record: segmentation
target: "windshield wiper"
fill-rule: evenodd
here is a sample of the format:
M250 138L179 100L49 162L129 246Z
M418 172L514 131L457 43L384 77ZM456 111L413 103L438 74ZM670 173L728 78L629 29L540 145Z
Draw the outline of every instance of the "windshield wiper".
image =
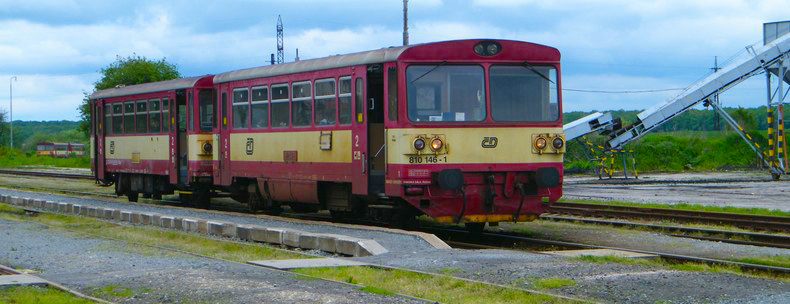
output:
M446 64L448 62L446 61L442 61L441 63L435 66L410 82L411 83L413 83L418 80L442 66Z
M525 60L522 64L531 71L539 76L544 79L550 82L551 83L556 85L556 83L540 72L536 69L535 68L533 65L526 61Z

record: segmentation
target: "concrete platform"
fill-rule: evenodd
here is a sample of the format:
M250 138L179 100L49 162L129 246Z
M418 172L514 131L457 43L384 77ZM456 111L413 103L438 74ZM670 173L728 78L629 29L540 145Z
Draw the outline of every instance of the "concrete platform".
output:
M23 274L17 274L13 275L0 275L0 288L4 287L23 286L37 285L42 286L47 286L48 282L44 280L34 276Z
M657 255L646 254L642 253L627 251L604 249L584 249L580 250L573 250L551 251L543 251L542 253L561 256L569 257L592 256L611 256L625 258L657 258Z
M306 268L342 267L353 266L365 266L370 264L363 262L333 258L318 258L316 259L301 259L279 260L270 260L250 261L247 263L254 265L283 270Z

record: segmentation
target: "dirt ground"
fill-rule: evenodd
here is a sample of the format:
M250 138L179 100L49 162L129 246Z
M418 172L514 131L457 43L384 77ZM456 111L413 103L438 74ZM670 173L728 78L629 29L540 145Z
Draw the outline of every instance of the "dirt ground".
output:
M776 209L790 212L790 178L784 177L778 181L772 181L770 175L766 172L697 172L693 173L657 173L641 174L638 179L628 178L600 179L587 175L565 176L564 199L582 199L604 201L616 201L658 203L691 203L705 205Z

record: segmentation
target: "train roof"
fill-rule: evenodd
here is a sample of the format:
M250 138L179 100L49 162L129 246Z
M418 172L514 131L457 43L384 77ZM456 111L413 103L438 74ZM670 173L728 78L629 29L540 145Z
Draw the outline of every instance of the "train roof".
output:
M210 75L205 75L203 76L189 77L163 81L140 84L107 89L94 92L90 97L90 99L108 98L125 96L166 91L189 88L194 87L201 79L212 76Z
M265 66L238 70L217 74L214 78L215 84L233 81L290 74L335 68L358 65L380 63L394 61L406 50L419 45L419 43L414 45L396 47L392 47L369 51L305 60L288 63Z

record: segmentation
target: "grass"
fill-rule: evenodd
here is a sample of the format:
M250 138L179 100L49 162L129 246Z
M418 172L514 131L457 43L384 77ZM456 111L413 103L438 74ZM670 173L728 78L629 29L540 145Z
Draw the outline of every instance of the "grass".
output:
M124 299L132 297L134 293L131 289L114 285L107 285L107 286L95 289L91 292L91 296L98 298L107 299Z
M790 217L790 211L784 211L777 209L753 208L702 205L700 204L683 203L673 204L651 203L621 202L623 201L603 201L605 202L588 200L561 200L561 202L584 203L621 206L668 209L693 211L714 212L729 213L751 215L762 215L771 216Z
M310 258L307 256L301 255L259 245L240 243L206 238L198 235L184 232L167 230L150 227L125 226L82 217L42 213L34 217L25 216L23 210L0 204L0 218L11 220L34 222L47 225L54 228L77 233L82 233L90 235L121 240L138 244L161 247L244 263L251 260L264 259L281 259ZM132 250L140 246L125 246Z
M770 275L762 273L746 272L736 266L722 265L715 265L690 262L676 263L661 259L639 259L610 256L580 256L572 258L580 261L599 264L612 263L616 263L666 269L679 271L694 272L726 273L756 277L776 279L787 281L790 277L783 275Z
M381 269L369 267L340 267L338 268L318 268L298 269L293 272L326 279L364 285L367 292L374 292L378 294L391 294L395 293L447 303L569 303L569 300L551 297L545 295L531 294L524 291L479 283L470 282L445 276L436 276L400 270Z
M72 304L93 303L93 302L53 288L45 287L32 287L26 286L24 287L13 287L0 289L0 303L41 303L54 304L67 303Z
M773 256L752 257L748 258L736 258L728 259L733 261L747 263L779 267L790 268L790 255L777 255Z
M87 156L89 151L86 151L85 157L61 158L57 158L46 156L37 156L34 152L22 153L16 150L9 150L6 148L0 148L0 167L17 167L34 165L49 166L72 168L90 168L90 158Z
M535 288L544 289L554 289L569 286L575 286L576 282L570 279L556 278L546 278L535 280L532 284Z

